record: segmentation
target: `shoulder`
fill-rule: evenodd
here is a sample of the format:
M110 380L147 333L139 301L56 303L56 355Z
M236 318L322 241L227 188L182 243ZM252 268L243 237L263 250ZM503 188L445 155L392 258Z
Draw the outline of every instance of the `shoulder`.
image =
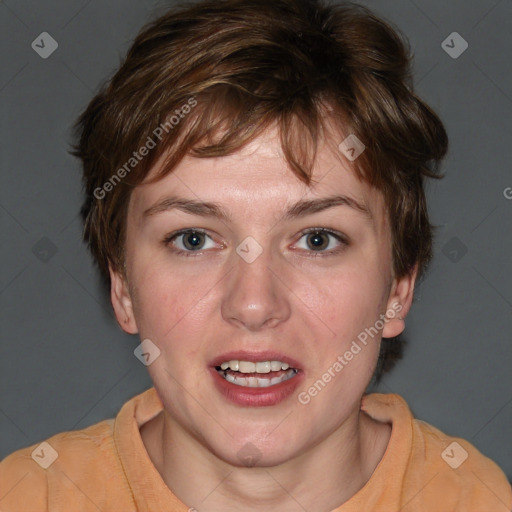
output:
M414 470L410 472L410 481L415 489L421 483L428 486L422 491L422 497L447 506L451 506L450 510L463 510L468 512L480 510L512 510L512 488L504 473L494 461L484 455L472 444L463 438L451 436L423 420L412 419L413 439L410 466ZM414 475L418 476L419 480L415 481Z
M70 490L79 488L82 482L93 488L111 478L112 471L118 463L113 436L113 419L100 422L85 429L60 433L45 440L12 453L0 462L0 501L3 511L9 512L30 506L31 511L44 511L49 510L52 496L65 494L71 497Z
M403 512L416 511L443 510L471 512L483 510L512 511L512 489L503 471L490 459L469 442L461 438L451 436L425 421L415 418L407 403L400 395L375 393L364 397L362 408L374 418L392 425L391 437L383 459L387 471L392 471L400 481L398 486Z
M8 456L0 462L0 498L1 510L8 512L18 510L22 499L26 500L26 496L30 496L30 506L35 512L46 511L47 493L47 487L46 474L34 461L30 455L35 446L16 451Z

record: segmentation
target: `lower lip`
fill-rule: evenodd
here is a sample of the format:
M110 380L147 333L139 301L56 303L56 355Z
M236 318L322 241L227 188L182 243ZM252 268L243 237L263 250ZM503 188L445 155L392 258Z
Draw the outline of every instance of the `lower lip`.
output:
M275 385L263 388L254 387L254 388L241 386L231 383L221 376L215 368L210 368L211 373L216 387L224 397L228 399L229 401L238 405L245 406L260 407L277 405L282 402L292 395L302 381L304 376L303 372L299 370L295 376L285 381Z

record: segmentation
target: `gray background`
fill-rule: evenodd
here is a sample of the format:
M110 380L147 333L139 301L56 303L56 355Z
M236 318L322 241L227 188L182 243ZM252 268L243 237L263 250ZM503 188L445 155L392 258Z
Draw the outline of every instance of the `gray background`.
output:
M71 125L101 82L113 72L141 25L166 9L163 2L126 0L83 0L39 1L9 0L0 2L1 58L0 94L1 110L1 167L0 216L1 220L0 313L0 458L19 448L40 441L60 431L82 428L114 415L125 401L152 385L145 368L132 354L140 340L120 332L80 236L81 183L78 163L68 154ZM504 196L512 196L512 76L510 62L512 51L512 1L385 0L363 2L397 25L409 37L414 54L417 91L440 113L450 135L451 149L444 166L447 178L428 187L432 221L438 227L433 265L416 293L416 304L408 318L406 332L409 341L404 358L379 386L378 391L399 393L407 400L415 415L451 435L465 438L498 463L512 480L512 201ZM455 60L445 52L441 43L455 30L470 44L467 50ZM45 30L59 43L52 56L42 59L30 45Z

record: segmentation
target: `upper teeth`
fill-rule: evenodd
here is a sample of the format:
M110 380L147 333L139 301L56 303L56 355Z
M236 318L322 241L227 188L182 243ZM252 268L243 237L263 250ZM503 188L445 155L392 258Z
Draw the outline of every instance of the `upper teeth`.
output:
M227 362L223 362L220 366L222 370L230 369L236 371L243 373L269 373L272 371L287 370L289 367L289 365L280 361L269 361L255 362L257 363L246 361L232 360Z

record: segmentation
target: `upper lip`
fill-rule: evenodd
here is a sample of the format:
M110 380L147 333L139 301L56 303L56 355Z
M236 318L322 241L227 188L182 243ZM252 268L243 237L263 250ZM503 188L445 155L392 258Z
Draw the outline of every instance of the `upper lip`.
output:
M267 351L251 352L239 350L240 351L234 351L228 352L216 357L210 362L210 366L214 367L219 366L224 362L227 362L233 360L254 362L271 361L279 361L287 364L292 368L301 369L300 363L294 359L275 351Z

